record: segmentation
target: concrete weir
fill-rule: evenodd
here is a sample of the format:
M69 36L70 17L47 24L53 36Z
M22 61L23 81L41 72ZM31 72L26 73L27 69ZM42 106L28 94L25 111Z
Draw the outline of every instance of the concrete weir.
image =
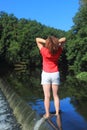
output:
M12 109L15 116L19 124L20 122L21 126L21 129L24 130L53 130L53 128L50 123L49 123L45 120L43 119L45 118L42 118L34 111L32 109L28 104L27 106L27 103L22 99L21 98L11 87L12 86L9 86L7 82L6 82L2 79L0 77L0 88L5 96L11 108Z

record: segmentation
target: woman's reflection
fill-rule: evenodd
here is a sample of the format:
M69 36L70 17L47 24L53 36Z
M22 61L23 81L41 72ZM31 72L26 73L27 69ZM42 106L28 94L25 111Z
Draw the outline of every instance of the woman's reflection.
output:
M58 128L58 130L63 130L62 127L61 118L61 114L58 114L56 117L56 121Z
M54 129L55 130L63 130L62 127L61 118L61 114L55 115L57 116L53 115L53 119L54 118L56 122L56 126L55 123L50 119L47 120L51 125Z

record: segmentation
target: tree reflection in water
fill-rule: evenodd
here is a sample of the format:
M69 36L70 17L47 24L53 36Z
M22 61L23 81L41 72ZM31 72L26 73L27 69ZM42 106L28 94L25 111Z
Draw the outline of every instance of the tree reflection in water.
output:
M74 76L67 75L66 78L62 78L64 79L59 88L59 94L62 107L61 108L63 112L62 116L63 120L63 121L66 120L65 122L68 121L68 123L72 123L69 121L73 118L74 121L74 117L76 113L76 118L80 116L79 121L77 121L78 119L75 121L78 123L80 122L80 124L78 124L77 125L81 127L80 125L81 125L81 120L83 123L83 124L85 123L84 127L85 126L87 129L87 114L86 110L87 106L86 99L87 101L87 83L82 81L77 80ZM44 113L43 96L43 92L42 88L40 84L40 77L41 71L38 69L34 70L28 70L14 71L10 73L6 76L5 77L8 81L14 88L21 97L25 99L27 103L31 105L34 110L41 112L38 110L42 110L42 114ZM51 112L54 111L55 111L53 105L53 101L51 96ZM67 101L67 96L69 99L68 103ZM66 105L68 110L67 112L66 107ZM83 122L82 119L82 118L84 119L85 119ZM64 107L63 105L64 102ZM69 118L70 120L67 119ZM64 122L63 124L64 127ZM68 104L69 102L69 106ZM74 116L73 114L74 112ZM66 116L66 118L64 117ZM75 128L73 129L75 130ZM80 128L78 129L80 130ZM69 130L71 130L70 128ZM64 115L65 113L65 116ZM68 117L69 116L71 117Z

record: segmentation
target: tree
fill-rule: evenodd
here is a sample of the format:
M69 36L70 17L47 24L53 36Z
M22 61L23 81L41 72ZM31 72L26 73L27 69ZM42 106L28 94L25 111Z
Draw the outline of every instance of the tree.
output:
M79 11L75 16L73 19L74 23L74 25L71 30L67 33L67 37L69 40L67 42L67 58L69 62L69 67L72 71L73 69L75 73L78 73L82 71L87 71L87 66L86 68L87 61L87 57L86 59L87 54L86 49L87 51L87 43L86 45L87 41L87 8L84 4L84 6L82 5L79 9Z
M47 38L48 35L53 35L59 37L59 38L65 35L65 32L61 30L59 30L52 28L46 26L41 24L34 20L22 19L18 19L12 14L8 15L7 13L3 12L1 12L0 15L0 48L0 57L1 57L9 63L11 63L16 64L14 63L23 61L28 63L28 65L33 66L37 65L41 65L41 60L38 48L37 48L35 39L36 37L40 37Z
M1 29L0 32L1 30L0 43L0 54L3 59L8 60L9 59L8 56L9 50L8 50L10 46L12 49L12 43L13 43L15 47L15 43L16 45L17 43L16 39L17 41L16 36L16 27L18 19L16 17L15 18L13 14L9 15L7 13L1 12L0 13L0 25ZM11 57L10 60L12 58L12 54L11 53Z

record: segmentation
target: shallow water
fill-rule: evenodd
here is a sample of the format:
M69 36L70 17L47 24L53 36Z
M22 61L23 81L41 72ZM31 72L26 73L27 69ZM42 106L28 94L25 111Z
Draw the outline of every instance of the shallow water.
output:
M60 103L60 107L61 113L60 111L61 118L61 122L63 130L87 130L87 83L82 82L78 81L74 77L70 76L69 76L63 80L63 78L59 89ZM34 71L28 70L23 70L19 71L14 71L9 73L6 78L11 85L11 86L15 86L15 89L18 94L30 105L31 105L32 109L33 109L42 116L45 112L43 98L44 97L43 94L42 86L40 84L40 70L32 70ZM52 95L51 97L50 112L53 113L55 113L54 103L53 102ZM56 127L56 125L57 125L55 117L53 117L52 120Z
M12 112L12 111L9 106L8 101L7 103L6 99L0 89L0 130L21 130L20 124L18 124L16 119Z
M60 113L61 117L62 130L87 130L87 120L84 119L84 118L81 114L77 112L75 107L74 107L72 103L71 105L71 100L68 96L67 98L61 99L60 102L60 111L61 109ZM43 100L41 100L37 99L34 103L30 103L29 101L29 105L31 105L33 110L37 111L37 113L40 113L38 114L43 115L45 111L44 110L44 105ZM51 113L55 113L55 110L53 101L51 101L51 105L50 110ZM57 125L55 119L55 117L53 117L52 120L54 122L55 126Z

